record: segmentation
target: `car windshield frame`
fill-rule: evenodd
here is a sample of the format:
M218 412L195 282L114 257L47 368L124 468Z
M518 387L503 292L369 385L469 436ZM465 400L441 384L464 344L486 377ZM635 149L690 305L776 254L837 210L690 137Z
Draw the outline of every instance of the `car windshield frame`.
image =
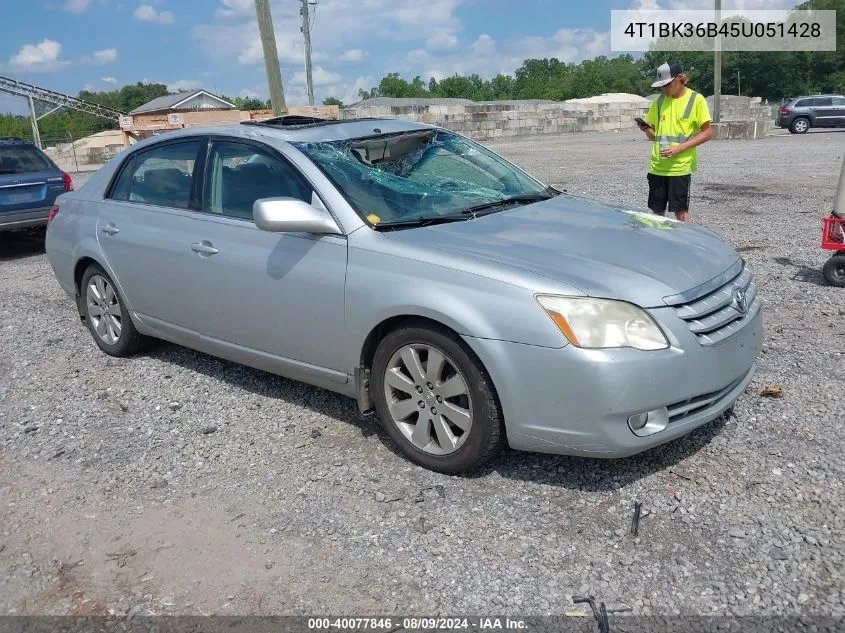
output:
M39 149L32 145L24 143L18 144L0 144L0 176L16 175L49 171L55 169L49 160ZM4 167L4 158L3 154L8 152L12 155L8 159L10 165L16 162L18 167L22 165L21 157L25 158L23 162L35 167L31 169L27 168L13 171ZM28 167L25 163L23 166Z
M484 214L494 213L515 204L524 204L555 195L553 190L491 150L459 134L440 128L425 128L328 141L291 141L291 145L303 154L325 175L361 219L371 227L409 226L434 224L449 219L468 219L478 216L472 208L485 207Z

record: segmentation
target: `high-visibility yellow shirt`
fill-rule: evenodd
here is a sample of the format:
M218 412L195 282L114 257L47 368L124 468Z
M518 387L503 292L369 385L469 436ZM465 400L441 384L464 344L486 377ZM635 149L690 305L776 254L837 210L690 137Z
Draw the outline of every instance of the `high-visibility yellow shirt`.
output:
M655 140L653 144L649 172L658 175L672 176L689 174L697 170L697 147L691 148L669 158L662 157L660 153L662 147L666 145L677 145L687 140L699 132L704 124L712 120L705 96L688 89L680 98L673 98L662 94L654 100L648 111L647 120L655 130Z

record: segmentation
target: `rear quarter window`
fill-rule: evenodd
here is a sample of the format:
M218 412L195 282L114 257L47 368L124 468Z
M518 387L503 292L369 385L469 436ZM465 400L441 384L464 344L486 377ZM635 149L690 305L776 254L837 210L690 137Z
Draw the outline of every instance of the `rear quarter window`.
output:
M38 149L33 146L27 145L10 145L8 146L0 146L0 175L16 174L43 171L54 169L53 165L49 161Z

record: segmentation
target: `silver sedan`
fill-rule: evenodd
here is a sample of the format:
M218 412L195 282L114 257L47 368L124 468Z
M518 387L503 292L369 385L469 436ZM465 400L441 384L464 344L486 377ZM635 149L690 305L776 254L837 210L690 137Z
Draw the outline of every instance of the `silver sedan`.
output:
M178 131L143 141L110 162L77 191L60 196L47 231L47 254L58 281L73 299L98 348L113 356L130 356L154 339L162 339L353 397L363 412L376 414L397 446L411 461L439 472L458 473L478 467L506 445L523 450L600 457L623 457L665 443L717 418L739 397L754 374L762 337L761 305L751 273L735 250L704 228L583 199L548 187L483 146L450 131L422 124L392 120L320 121L284 116L261 123Z

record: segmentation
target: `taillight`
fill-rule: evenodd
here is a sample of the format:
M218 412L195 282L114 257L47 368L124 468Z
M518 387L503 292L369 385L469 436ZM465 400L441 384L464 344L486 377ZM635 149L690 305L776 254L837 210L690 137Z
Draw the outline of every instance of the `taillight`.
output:
M65 191L73 191L73 182L71 177L70 174L66 173L64 175L64 179Z
M779 109L779 111L780 113L785 114L789 112L789 108L785 107L783 107Z
M48 215L47 224L49 225L55 217L59 211L59 207L58 205L54 205L51 209Z

